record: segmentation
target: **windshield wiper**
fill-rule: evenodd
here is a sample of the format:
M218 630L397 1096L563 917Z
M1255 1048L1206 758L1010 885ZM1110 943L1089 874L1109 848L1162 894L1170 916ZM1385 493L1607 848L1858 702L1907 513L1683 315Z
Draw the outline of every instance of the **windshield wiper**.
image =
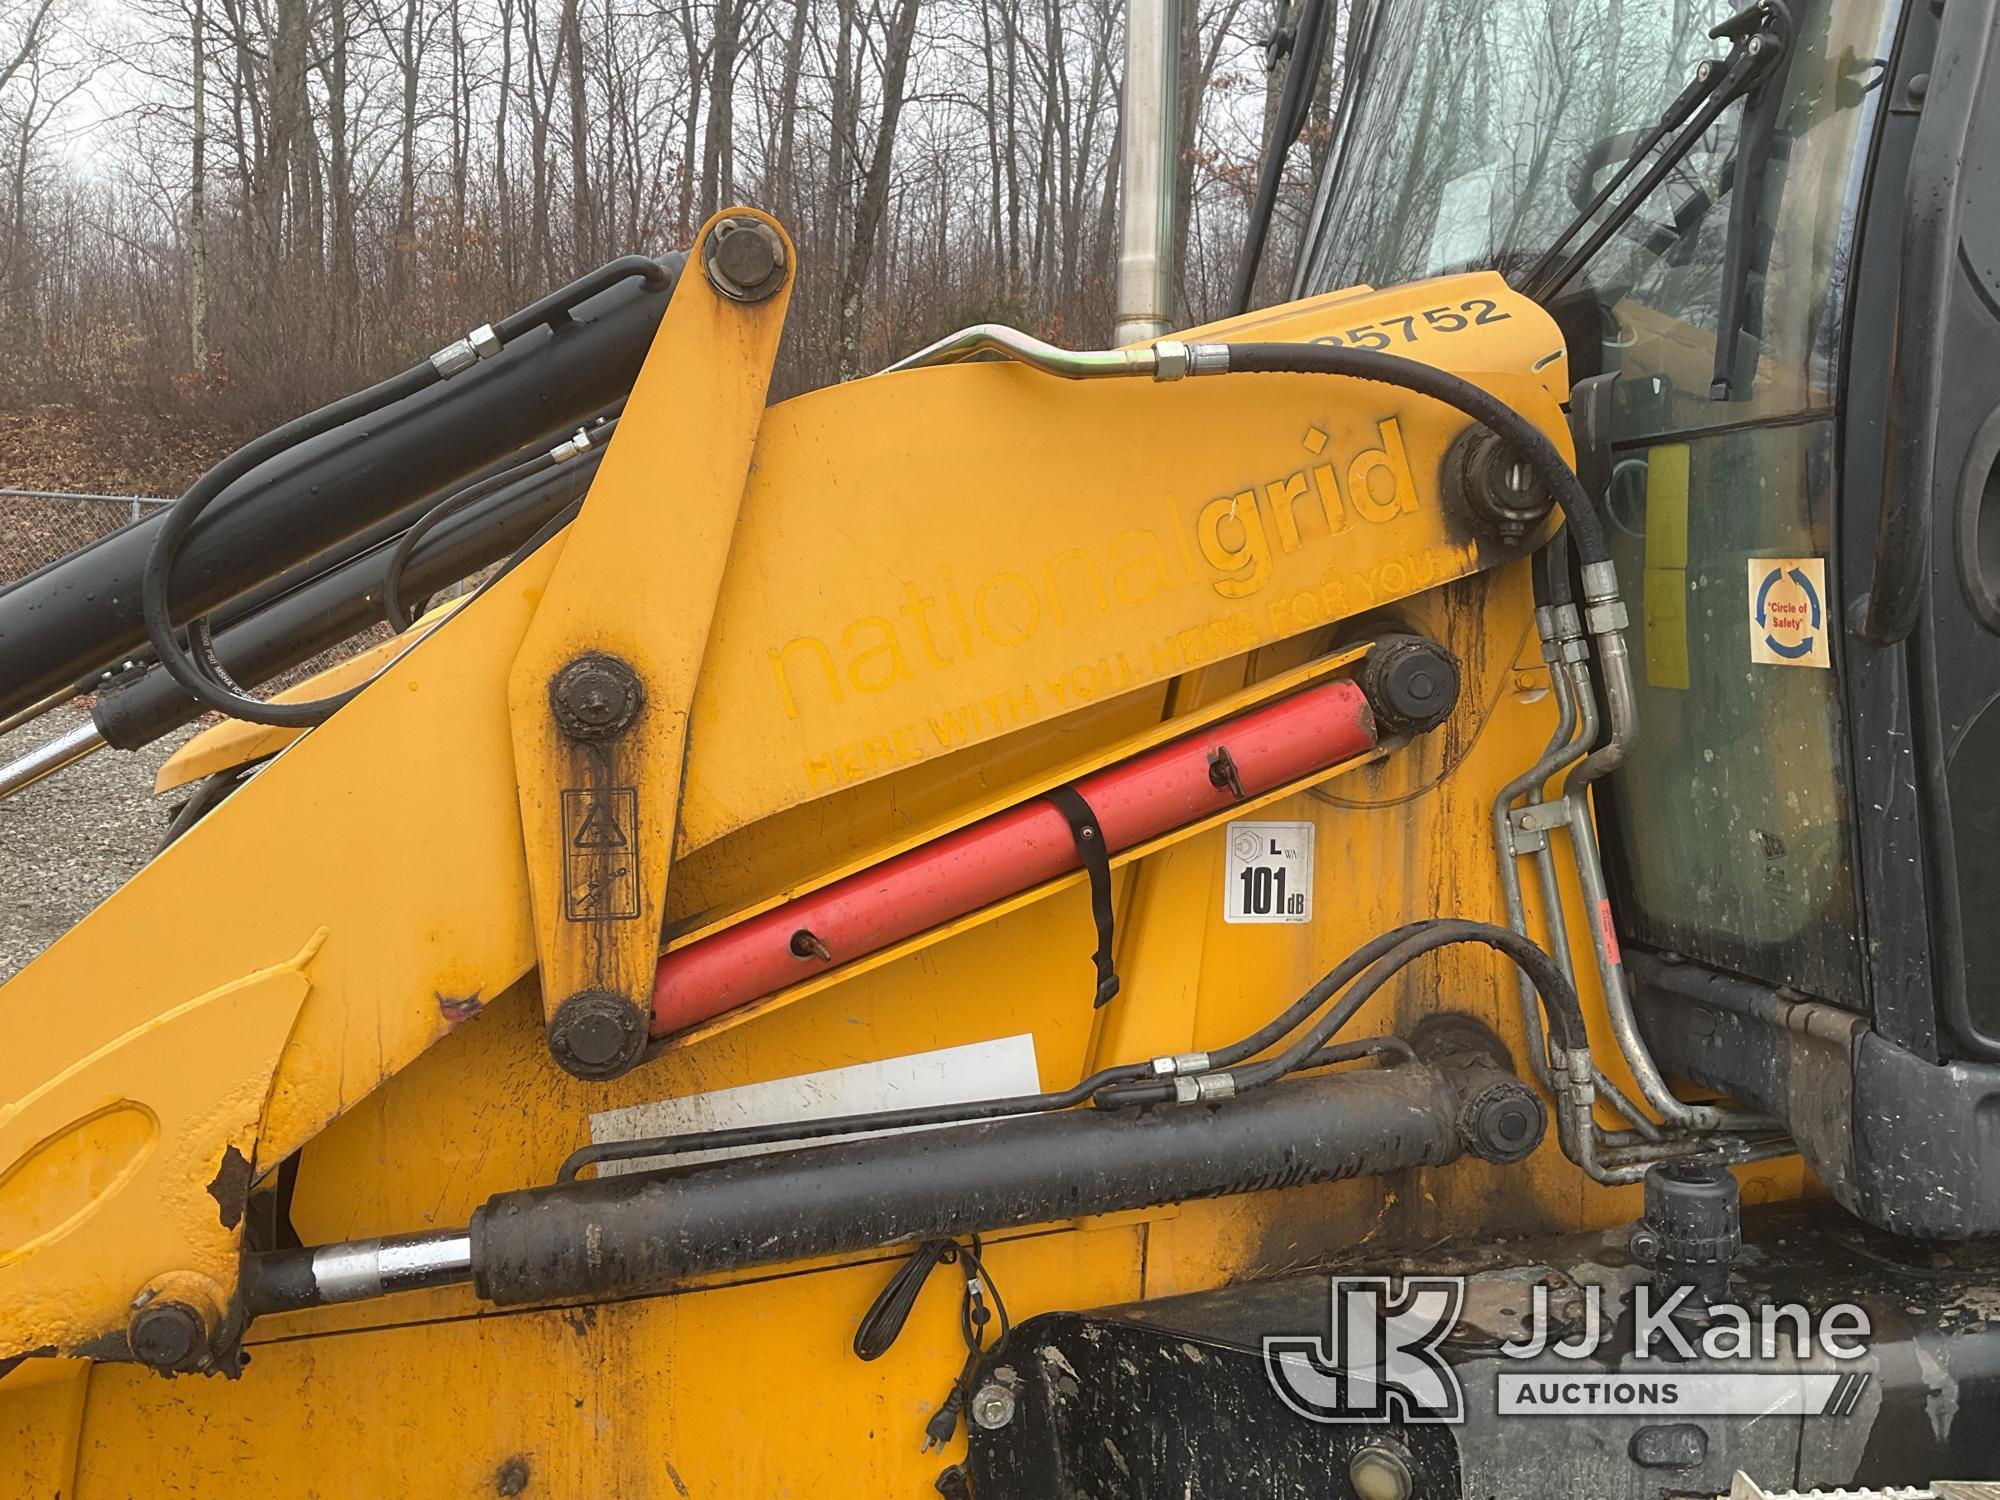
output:
M1277 30L1266 44L1266 72L1273 72L1288 51L1291 57L1260 168L1257 191L1249 214L1245 240L1237 265L1231 299L1232 315L1248 311L1256 274L1281 183L1283 167L1291 146L1297 142L1310 114L1312 89L1319 72L1331 9L1326 0L1302 0L1294 25Z
M1715 27L1708 35L1733 43L1727 57L1701 62L1690 82L1635 147L1622 166L1521 278L1521 291L1545 305L1558 297L1734 102L1747 98L1745 119L1735 152L1712 397L1729 398L1748 266L1749 240L1774 129L1776 93L1763 88L1776 74L1790 46L1793 21L1784 0L1759 0ZM1595 220L1596 228L1572 251L1567 247Z

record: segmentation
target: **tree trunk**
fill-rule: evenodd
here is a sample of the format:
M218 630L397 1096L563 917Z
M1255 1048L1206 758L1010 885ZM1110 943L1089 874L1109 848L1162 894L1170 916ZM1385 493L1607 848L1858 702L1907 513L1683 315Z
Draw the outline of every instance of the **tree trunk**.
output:
M561 18L562 39L560 44L565 52L570 130L569 135L571 177L572 261L577 270L598 260L595 231L595 207L592 193L588 141L589 114L579 0L564 0Z
M919 0L900 0L883 47L881 112L873 152L866 172L855 221L855 228L842 280L840 307L840 376L845 380L859 373L860 302L875 251L877 234L887 201L896 132L902 108L909 56L914 38Z
M190 351L192 367L198 378L205 373L208 362L207 331L208 285L205 162L207 131L204 0L194 0L192 16L192 137L189 212L190 257Z
M770 194L773 211L787 218L796 212L798 201L794 162L796 117L804 38L810 11L810 0L794 0L794 14L788 37L780 91L778 137ZM791 226L797 233L801 226Z

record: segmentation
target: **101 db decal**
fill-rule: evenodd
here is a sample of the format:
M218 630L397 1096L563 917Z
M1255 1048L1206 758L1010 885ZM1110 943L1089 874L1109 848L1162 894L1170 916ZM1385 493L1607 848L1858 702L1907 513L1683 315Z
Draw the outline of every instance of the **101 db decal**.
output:
M1312 917L1314 826L1311 822L1234 821L1227 824L1225 845L1224 920L1230 923L1305 923Z

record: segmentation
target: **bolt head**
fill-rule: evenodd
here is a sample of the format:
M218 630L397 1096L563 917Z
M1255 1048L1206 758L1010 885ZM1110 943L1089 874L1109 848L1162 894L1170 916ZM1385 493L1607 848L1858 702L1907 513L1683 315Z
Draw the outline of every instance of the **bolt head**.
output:
M648 1019L640 1008L624 997L605 990L585 990L569 997L558 1009L548 1031L548 1044L552 1055L565 1070L578 1077L596 1080L619 1076L636 1063L643 1052L649 1031Z
M1411 1500L1415 1483L1408 1455L1397 1445L1380 1441L1365 1443L1349 1459L1348 1476L1354 1492L1363 1500Z
M705 243L705 268L712 286L725 297L742 302L762 301L775 293L784 282L785 250L781 237L766 222L747 216L735 216L718 223Z
M975 1392L968 1406L968 1411L972 1421L984 1430L999 1430L1010 1424L1016 1412L1016 1398L1011 1389L997 1382L989 1382Z
M183 1302L153 1299L135 1314L129 1326L128 1339L133 1355L139 1362L159 1371L170 1372L189 1370L204 1352L208 1332L200 1315Z
M550 682L550 703L559 727L571 738L589 740L612 738L628 729L636 720L645 700L642 686L632 668L616 657L593 651L566 664Z

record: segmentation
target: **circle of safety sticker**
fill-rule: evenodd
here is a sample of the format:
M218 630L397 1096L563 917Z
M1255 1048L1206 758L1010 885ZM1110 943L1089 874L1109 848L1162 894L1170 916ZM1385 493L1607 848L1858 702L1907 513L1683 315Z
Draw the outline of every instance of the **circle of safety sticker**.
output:
M1224 921L1231 923L1302 923L1312 919L1314 826L1311 822L1231 821L1225 831Z
M1748 563L1748 589L1750 659L1754 664L1830 668L1829 634L1832 626L1827 605L1824 558L1817 557L1794 558L1751 558Z

